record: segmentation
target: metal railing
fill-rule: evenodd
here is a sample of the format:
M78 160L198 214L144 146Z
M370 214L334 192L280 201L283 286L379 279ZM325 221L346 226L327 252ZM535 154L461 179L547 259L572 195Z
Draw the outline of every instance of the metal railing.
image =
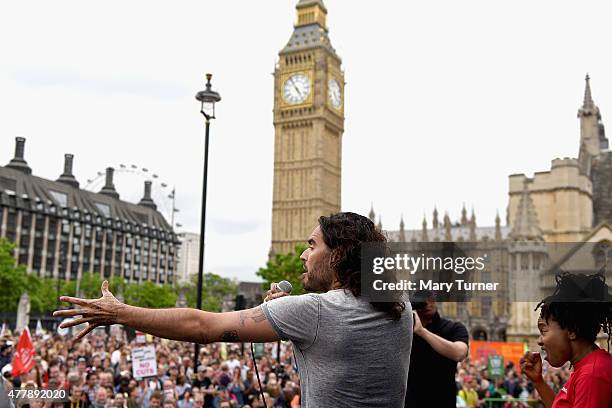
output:
M502 398L485 398L484 400L486 408L502 408L500 407L509 408L536 408L540 407L540 401L533 399L523 400L515 399L511 400Z

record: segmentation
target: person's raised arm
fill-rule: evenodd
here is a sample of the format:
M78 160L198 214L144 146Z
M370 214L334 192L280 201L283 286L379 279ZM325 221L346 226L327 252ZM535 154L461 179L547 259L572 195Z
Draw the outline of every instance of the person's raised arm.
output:
M102 285L102 297L98 299L83 299L65 296L60 297L61 301L71 303L81 308L75 309L61 310L54 312L54 316L70 317L81 316L69 322L63 323L62 327L66 328L85 323L89 326L78 334L76 340L80 339L97 327L115 324L121 324L143 332L168 339L201 343L208 343L220 341L233 342L270 342L279 340L278 336L265 316L260 306L250 309L237 312L215 313L186 308L166 309L151 309L132 306L119 302L108 289L108 282L104 281Z
M413 314L414 322L414 333L422 338L437 352L445 357L457 362L459 362L466 358L468 353L468 345L462 341L452 341L445 339L440 336L433 333L426 329L422 324L418 315L415 311Z

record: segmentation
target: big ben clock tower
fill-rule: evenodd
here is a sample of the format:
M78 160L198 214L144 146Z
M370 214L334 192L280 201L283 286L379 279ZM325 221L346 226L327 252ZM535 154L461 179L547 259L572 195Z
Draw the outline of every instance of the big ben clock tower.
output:
M275 143L272 230L272 253L285 253L294 250L296 244L303 243L316 225L318 217L339 211L341 202L341 167L342 137L344 129L344 76L341 66L341 60L331 45L326 24L327 10L322 0L300 0L296 6L297 18L293 33L287 44L279 53L279 61L275 69L274 110Z

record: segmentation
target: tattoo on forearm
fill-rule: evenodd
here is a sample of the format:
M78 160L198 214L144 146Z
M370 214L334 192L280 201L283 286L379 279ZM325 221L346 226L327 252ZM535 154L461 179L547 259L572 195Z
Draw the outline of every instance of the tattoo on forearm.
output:
M267 320L261 307L257 307L257 308L249 310L242 311L239 313L240 319L240 325L245 326L247 320L250 319L254 321L252 322L258 323Z
M230 330L232 331L226 331L222 334L221 339L222 341L229 342L235 342L240 341L240 339L238 335L238 332L234 330Z

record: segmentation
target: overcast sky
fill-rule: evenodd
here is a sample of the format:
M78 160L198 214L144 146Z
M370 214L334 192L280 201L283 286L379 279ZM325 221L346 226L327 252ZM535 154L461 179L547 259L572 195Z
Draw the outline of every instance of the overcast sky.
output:
M26 158L35 175L55 179L62 171L64 153L75 153L75 175L83 185L106 167L134 164L160 176L169 185L176 185L179 222L185 231L199 231L204 127L194 95L204 87L204 73L213 72L213 86L223 97L211 129L207 230L206 270L245 280L256 280L255 271L265 264L270 244L273 164L273 72L278 53L292 33L297 1L113 1L95 2L59 1L4 2L0 15L1 60L0 67L0 162L5 165L13 155L14 136L26 136ZM402 213L408 228L419 228L424 212L430 223L433 206L459 218L462 203L475 208L478 225L493 225L496 209L505 217L509 174L549 170L552 158L578 155L579 124L575 114L582 101L586 71L590 73L594 100L605 119L612 116L612 59L610 48L612 7L606 1L390 1L326 0L331 41L343 61L346 78L342 176L342 209L367 214L372 202L386 229L397 229ZM115 182L123 199L137 202L142 194L141 177L123 172Z

